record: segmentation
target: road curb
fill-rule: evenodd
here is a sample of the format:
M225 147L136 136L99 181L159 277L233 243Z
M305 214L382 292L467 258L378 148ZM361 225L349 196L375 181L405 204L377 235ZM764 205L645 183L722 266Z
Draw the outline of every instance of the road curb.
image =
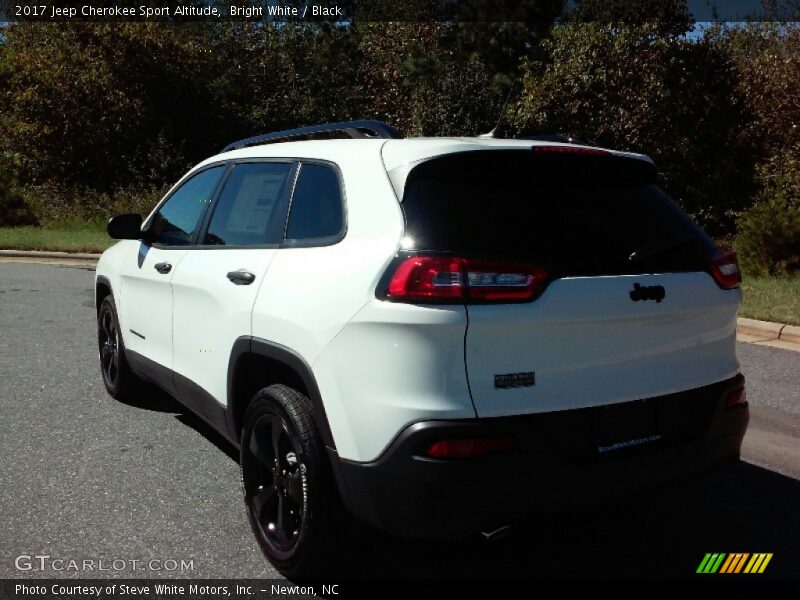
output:
M758 320L745 318L737 318L737 337L739 341L772 346L785 349L800 351L800 327L791 325Z
M101 254L85 253L73 253L67 252L45 251L7 250L0 250L0 257L13 257L39 259L65 259L98 260Z
M759 338L761 341L776 340L780 339L781 331L787 325L771 322L758 320L741 317L737 319L737 333Z
M779 338L781 340L797 344L800 344L800 326L785 325L781 331Z

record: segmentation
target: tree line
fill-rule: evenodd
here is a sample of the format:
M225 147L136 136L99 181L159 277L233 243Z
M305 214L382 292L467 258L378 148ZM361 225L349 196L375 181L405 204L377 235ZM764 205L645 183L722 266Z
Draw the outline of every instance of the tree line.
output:
M6 26L0 37L0 225L45 220L69 214L92 220L122 209L147 210L161 191L194 164L234 140L263 132L336 120L371 118L387 121L407 135L475 135L489 131L500 121L503 134L560 133L589 143L650 154L656 160L664 189L717 239L732 239L738 230L762 231L780 221L784 248L770 269L785 269L798 261L800 233L800 29L790 24L763 22L696 29L683 0L664 0L657 18L614 0L584 0L567 14L562 0L523 1L525 23L460 23L452 21L289 24L235 23L19 23ZM421 12L436 3L414 0ZM765 242L753 233L755 250Z

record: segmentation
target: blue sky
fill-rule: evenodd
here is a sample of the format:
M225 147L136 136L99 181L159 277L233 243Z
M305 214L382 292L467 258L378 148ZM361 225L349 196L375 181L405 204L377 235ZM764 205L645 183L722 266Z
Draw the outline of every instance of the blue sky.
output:
M761 0L688 0L688 7L697 22L706 22L718 19L724 21L745 21L748 17L759 13L764 9Z

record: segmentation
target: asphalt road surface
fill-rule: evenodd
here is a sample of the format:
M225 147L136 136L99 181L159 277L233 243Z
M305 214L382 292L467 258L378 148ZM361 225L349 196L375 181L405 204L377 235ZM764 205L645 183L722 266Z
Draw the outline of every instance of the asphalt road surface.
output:
M157 576L256 578L278 576L262 557L246 522L234 451L204 424L158 393L143 399L139 405L120 404L105 393L97 366L91 269L50 265L1 263L0 268L0 577ZM375 536L358 560L357 572L375 576L685 577L691 575L706 552L774 552L765 576L799 576L800 569L800 353L740 343L738 351L746 375L752 418L740 465L670 489L591 507L581 512L544 514L520 525L501 541L487 542L478 539L456 544L405 542ZM139 561L137 568L154 559L163 570L93 572L16 570L15 557L25 554L72 560ZM191 562L192 570L166 572L182 560ZM476 488L476 496L493 491Z

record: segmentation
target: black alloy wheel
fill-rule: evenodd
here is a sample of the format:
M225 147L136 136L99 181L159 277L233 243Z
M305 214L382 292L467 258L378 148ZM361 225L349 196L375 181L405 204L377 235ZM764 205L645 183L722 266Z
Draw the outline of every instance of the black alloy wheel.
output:
M102 300L98 312L97 318L99 359L104 386L109 394L116 399L135 396L140 390L140 380L130 369L125 356L125 348L118 317L113 297L109 295Z
M312 418L312 406L305 394L281 384L266 387L257 393L247 408L242 433L240 455L244 499L251 527L265 556L284 575L295 578L309 578L341 573L340 562L346 557L357 528L343 507L327 455Z
M269 546L269 554L278 558L286 559L290 557L299 540L306 513L306 492L307 488L306 467L298 458L299 450L297 441L293 440L286 423L279 415L266 413L260 416L254 424L247 448L242 450L242 467L245 472L245 496L249 511L260 529L264 542Z
M98 338L101 368L104 381L106 387L114 388L118 380L120 369L119 336L118 325L113 311L109 310L102 310L98 316Z

